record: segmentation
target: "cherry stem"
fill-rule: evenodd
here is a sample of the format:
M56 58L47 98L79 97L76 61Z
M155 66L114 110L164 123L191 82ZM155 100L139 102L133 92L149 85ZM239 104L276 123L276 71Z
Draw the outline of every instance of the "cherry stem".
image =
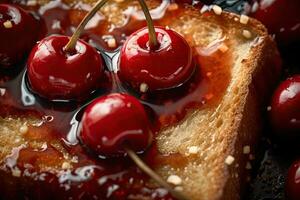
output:
M153 21L151 15L147 6L144 0L139 0L139 2L141 6L145 16L148 28L149 38L149 46L152 50L157 48L158 44L158 43L155 30L153 23Z
M139 168L153 179L161 186L168 190L176 199L181 200L188 200L188 198L184 195L178 191L175 190L164 180L145 163L133 150L127 147L125 147L125 149L128 155Z
M64 48L65 51L67 52L71 52L75 51L76 44L78 39L79 39L80 35L84 29L86 25L90 20L98 11L102 6L106 4L109 0L99 0L87 14L78 26L72 36L69 41Z

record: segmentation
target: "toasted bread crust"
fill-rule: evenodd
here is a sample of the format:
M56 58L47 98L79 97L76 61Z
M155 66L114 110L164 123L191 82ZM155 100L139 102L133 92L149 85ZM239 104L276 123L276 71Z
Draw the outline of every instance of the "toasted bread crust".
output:
M229 170L229 177L224 188L224 193L221 199L241 199L244 190L247 183L250 180L251 164L256 155L256 151L261 132L263 131L263 114L271 94L274 87L280 76L280 63L279 53L273 39L267 34L267 30L263 27L261 23L252 19L251 21L255 26L260 28L261 34L265 37L264 41L259 46L257 51L252 52L253 55L251 59L246 61L245 66L254 69L251 76L249 76L249 82L242 112L241 118L236 120L240 120L235 141L235 145L231 152L234 156L239 164L239 167L231 167ZM243 151L245 146L251 146L251 152L245 155Z
M278 60L279 56L275 43L268 34L266 29L261 23L254 19L249 19L247 27L257 34L259 42L251 47L248 55L241 60L242 73L232 75L239 80L231 82L231 88L226 95L230 96L229 100L234 102L227 102L223 99L220 105L230 105L230 108L223 109L223 112L231 112L231 114L222 116L225 120L227 125L222 131L221 135L217 135L216 138L223 141L219 143L213 141L208 152L217 149L219 151L206 160L201 155L196 158L189 159L189 165L176 169L166 168L158 170L166 177L173 173L179 174L183 181L183 191L186 191L190 198L196 200L241 199L241 193L250 177L251 165L251 160L255 155L255 151L262 125L262 109L266 104L272 88L279 76L280 72ZM179 126L171 128L171 131L167 130L163 131L158 137L159 149L166 153L179 153L184 154L186 148L190 145L198 145L201 150L203 144L195 142L199 134L204 140L205 134L215 134L205 130L206 127L199 129L200 124L188 125L195 121L202 122L201 116L204 113L195 111L194 113L189 115ZM222 16L227 19L224 23L235 23L229 21L239 18L236 14L222 12ZM193 137L185 136L185 144L180 143L171 140L178 140L178 132L187 136L193 129L195 133ZM206 162L217 163L211 167L211 171L207 170L205 179L205 173L200 173L201 168L205 168L206 163L202 166L203 158ZM233 156L234 162L229 165L225 163L227 156ZM247 153L243 152L244 148L250 147L251 152ZM212 111L213 115L219 115L219 112ZM235 28L242 28L238 25L234 24ZM216 108L222 110L220 106ZM194 161L195 165L190 165ZM216 121L221 119L212 119ZM167 141L170 145L166 145ZM176 136L172 137L173 133Z

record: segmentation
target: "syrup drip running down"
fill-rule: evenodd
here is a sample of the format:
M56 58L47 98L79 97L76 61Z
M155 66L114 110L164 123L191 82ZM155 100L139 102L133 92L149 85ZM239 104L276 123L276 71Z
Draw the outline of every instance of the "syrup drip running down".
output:
M135 92L128 86L120 82L116 73L118 69L119 47L132 32L147 25L140 12L133 7L128 7L125 11L125 22L118 26L111 24L103 15L99 14L90 22L82 36L82 38L92 44L101 54L104 60L106 68L105 72L106 78L92 94L84 102L60 101L51 102L41 98L31 92L26 76L25 61L18 66L15 71L0 73L0 106L5 109L0 110L0 117L17 116L30 116L44 119L35 127L29 127L30 131L38 135L43 130L42 139L52 145L45 144L44 149L37 151L31 148L23 146L16 150L16 155L10 157L10 162L14 161L22 173L27 173L45 181L38 181L33 188L47 188L47 183L51 181L57 181L57 188L52 188L55 193L48 198L58 197L62 194L75 197L81 195L88 198L90 194L96 194L104 198L123 198L130 194L150 196L154 199L171 198L166 190L146 184L148 178L131 162L125 159L111 160L101 160L86 152L79 143L76 134L83 110L95 97L114 92L126 92L138 97L144 105L152 122L154 133L158 133L161 129L176 124L185 117L189 110L197 108L211 108L218 104L229 83L230 77L230 68L232 61L230 50L226 52L217 51L221 44L231 45L225 38L221 38L208 48L203 49L194 45L193 47L194 59L197 69L191 78L183 85L177 88L142 95ZM68 6L60 1L53 1L42 6L29 6L28 1L21 4L41 18L45 25L46 35L57 34L71 35L90 7L86 4L80 3L73 7ZM51 155L55 158L60 156L57 150L62 146L67 155L77 155L73 159L74 171L66 170L61 172L59 179L50 173L42 173L38 175L32 175L27 164L35 165L40 162L46 162L39 160L42 155ZM168 9L171 2L164 0L151 11L155 25L166 26L185 9L181 3L176 10ZM151 160L150 164L154 168L159 164L155 160L166 159L177 159L177 155L160 155L154 144L145 156L145 160ZM86 192L82 194L71 183L79 183ZM27 190L26 195L33 195L32 198L36 198L35 193L31 194ZM59 145L51 143L54 139ZM9 180L4 178L3 185ZM92 185L100 185L98 188ZM9 165L13 171L13 166Z

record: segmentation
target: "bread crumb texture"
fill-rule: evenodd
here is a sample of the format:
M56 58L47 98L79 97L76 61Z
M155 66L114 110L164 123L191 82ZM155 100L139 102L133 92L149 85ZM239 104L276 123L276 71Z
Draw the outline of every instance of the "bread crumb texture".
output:
M47 171L58 172L65 169L72 169L72 163L76 162L76 159L66 152L61 142L54 138L50 128L48 128L47 123L44 119L32 118L22 118L14 116L9 117L0 118L0 161L1 159L0 167L3 169L10 169L13 176L17 177L21 176L21 171L17 167L17 163L23 163L23 165L29 164L35 166L39 172ZM35 163L31 163L33 159Z

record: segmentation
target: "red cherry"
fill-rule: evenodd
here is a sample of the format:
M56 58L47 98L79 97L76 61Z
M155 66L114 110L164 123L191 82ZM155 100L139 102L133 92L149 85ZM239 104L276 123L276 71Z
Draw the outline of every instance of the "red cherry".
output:
M289 200L299 200L300 198L300 160L299 160L295 162L294 162L289 169L286 181L286 194Z
M297 134L300 136L299 132L300 130L300 75L296 75L286 80L280 84L276 90L272 99L271 106L271 122L275 130L279 132L284 132L288 133Z
M159 45L156 49L149 48L149 40L148 29L146 28L141 29L132 34L126 41L122 48L119 63L119 73L120 79L132 86L139 91L141 84L147 84L149 90L158 90L172 88L179 86L189 79L194 71L195 67L192 62L192 50L184 38L174 31L159 27L154 27Z
M125 153L124 145L128 145L128 147L137 152L142 152L148 147L151 141L151 133L146 113L141 103L135 98L129 95L125 94L114 93L109 95L98 98L87 107L83 115L79 134L82 142L103 157L123 156Z
M27 65L28 69L28 77L31 88L34 92L41 96L51 100L58 99L63 100L78 99L82 99L96 88L103 74L104 69L102 59L95 49L87 43L79 39L76 44L76 51L71 53L64 51L64 47L68 42L70 38L66 36L50 36L39 42L33 49L30 54Z
M296 41L300 41L300 25L299 27L300 21L300 0L260 0L258 9L251 15L259 20L268 28L269 32L276 35L276 39L282 44L287 44Z
M15 5L4 4L0 4L0 67L8 67L20 61L24 56L32 47L35 43L39 34L37 30L38 30L38 24L36 19L31 15L21 8Z

